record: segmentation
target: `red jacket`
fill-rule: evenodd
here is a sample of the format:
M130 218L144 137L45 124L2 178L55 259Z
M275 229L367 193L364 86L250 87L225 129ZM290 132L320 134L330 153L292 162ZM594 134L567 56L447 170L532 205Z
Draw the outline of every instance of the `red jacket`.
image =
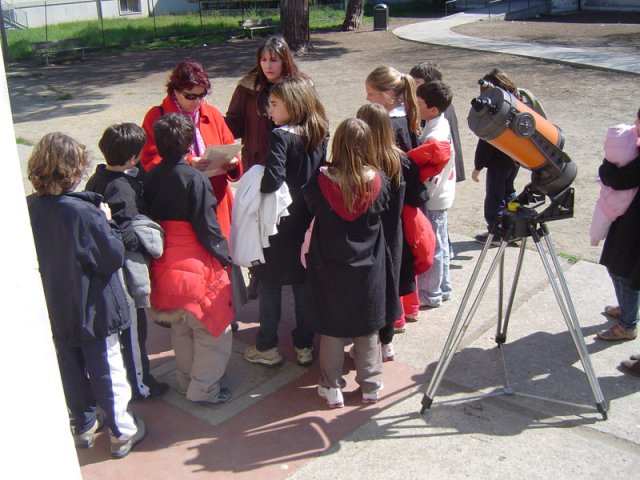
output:
M451 153L450 146L450 142L446 141L440 141L433 138L429 138L421 145L407 152L407 154L419 168L419 177L421 182L424 182L430 178L434 177L440 173L446 165L450 159Z
M234 313L231 285L228 274L217 259L208 253L199 241L191 225L183 221L163 221L159 223L164 229L165 239L164 254L158 259L152 261L151 268L151 304L157 310L169 310L180 309L188 311L196 317L213 336L219 336L231 323Z
M431 222L420 209L409 205L403 205L401 215L404 235L409 246L414 260L414 268L417 275L421 274L430 269L433 264L436 242L435 234Z
M223 115L214 107L202 101L200 108L199 131L206 146L213 145L224 145L234 143L234 137L225 123ZM218 203L216 211L217 218L224 236L229 239L231 220L231 213L233 202L233 193L227 181L237 181L242 174L242 165L224 175L209 177ZM141 164L147 172L162 161L158 154L153 133L153 124L163 114L179 112L173 100L168 95L163 101L160 107L153 107L146 114L142 124L147 136L146 143L142 151ZM186 159L191 162L191 154Z

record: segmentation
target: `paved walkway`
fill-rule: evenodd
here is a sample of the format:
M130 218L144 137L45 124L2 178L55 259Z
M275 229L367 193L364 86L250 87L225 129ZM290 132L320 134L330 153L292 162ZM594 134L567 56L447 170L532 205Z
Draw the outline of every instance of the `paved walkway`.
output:
M575 65L582 65L601 69L628 72L640 75L640 56L636 50L620 48L601 47L579 48L494 40L472 37L455 33L451 29L456 26L489 18L489 9L484 9L451 15L443 19L412 24L393 29L393 33L400 38L412 41L467 49L510 54ZM491 8L492 16L505 14L508 5L499 5ZM512 2L511 11L515 11L520 7L525 8L528 2Z
M190 404L172 389L161 399L133 403L132 408L148 424L148 437L125 460L109 460L106 434L101 433L92 449L78 452L84 479L250 479L358 479L569 478L581 479L596 478L636 479L640 461L640 431L637 412L640 408L640 380L622 374L615 369L620 360L638 352L635 342L612 344L594 340L595 331L609 324L609 319L599 314L605 304L616 302L607 273L601 266L580 261L572 265L562 261L566 281L582 327L582 333L603 394L610 408L607 422L594 408L594 397L537 252L527 250L506 344L499 350L492 338L496 329L498 281L493 278L436 393L433 407L423 415L419 414L423 392L430 380L482 247L468 238L452 235L457 255L451 265L454 297L439 309L421 312L419 320L394 340L398 357L384 367L385 394L377 405L362 405L350 359L345 358L346 407L329 411L314 390L319 373L317 363L308 369L296 366L289 332L293 325L291 296L286 293L280 330L281 350L287 361L276 369L249 365L240 357L245 347L253 343L257 329L257 301L251 302L237 311L241 326L234 338L234 352L224 383L235 392L230 403L216 408ZM155 376L175 385L175 365L168 331L151 324L148 344ZM414 41L443 42L455 15L443 21L432 21L396 29L396 34ZM508 248L505 257L506 284L510 283L518 249ZM487 270L488 260L479 274L482 280ZM503 395L505 386L516 395ZM481 39L470 39L480 48Z

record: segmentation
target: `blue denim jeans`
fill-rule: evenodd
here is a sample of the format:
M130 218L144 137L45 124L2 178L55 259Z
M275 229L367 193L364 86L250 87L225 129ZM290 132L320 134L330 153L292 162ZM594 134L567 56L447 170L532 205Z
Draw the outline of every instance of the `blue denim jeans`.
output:
M256 348L260 351L265 351L278 346L278 326L281 318L282 286L269 286L262 284L260 288L259 305L259 319L260 325L256 340ZM296 327L293 329L292 334L294 346L298 348L311 348L313 341L313 333L305 327L303 322L304 314L304 303L305 289L304 284L297 284L292 286L295 308Z
M638 315L640 303L640 291L636 290L631 287L631 283L628 279L612 274L609 270L609 274L613 284L621 315L619 321L628 331L636 328L638 321Z
M433 227L436 239L436 244L433 265L428 271L418 276L418 285L420 304L430 306L439 306L443 300L448 300L451 295L452 287L449 276L450 251L448 233L447 210L428 210L425 212Z

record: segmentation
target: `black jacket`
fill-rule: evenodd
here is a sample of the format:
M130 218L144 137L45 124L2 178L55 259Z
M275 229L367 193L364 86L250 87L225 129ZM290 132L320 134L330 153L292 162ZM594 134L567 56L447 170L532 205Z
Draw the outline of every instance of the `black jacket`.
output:
M417 147L419 143L418 138L415 132L410 132L407 118L405 115L400 117L390 117L393 129L395 142L398 147L405 153L412 149Z
M316 215L307 257L307 268L305 306L307 313L305 320L312 331L334 337L349 338L367 335L382 328L386 322L386 247L380 215L387 207L388 195L386 183L377 172L377 183L380 187L376 195L347 219L340 213L344 209L340 193L323 191L322 183L331 185L331 181L324 178L324 173L320 173L310 181L303 190L305 199L310 209Z
M165 159L144 176L144 199L148 210L147 214L153 220L159 223L163 221L182 221L189 222L196 234L198 239L207 252L217 258L223 266L231 265L226 238L222 234L216 213L217 201L210 181L205 175L188 164L183 158L177 160Z
M128 251L144 251L130 224L136 215L145 213L143 203L141 182L132 176L122 172L114 172L107 170L106 165L101 164L96 167L96 172L88 179L85 189L102 195L104 200L109 206L111 210L112 218L116 223L121 231L123 243Z
M616 219L610 227L603 248L600 261L613 274L630 280L634 289L640 290L640 194L636 193L634 199L625 213ZM627 165L619 168L605 159L599 170L599 175L603 184L618 190L640 187L640 156Z
M283 285L300 284L304 282L305 273L300 260L300 249L304 240L304 235L312 220L312 215L309 211L302 195L302 188L326 161L327 139L311 153L305 152L302 137L283 128L276 128L270 134L269 150L265 159L265 170L261 185L261 193L273 193L286 181L293 203L288 207L289 215L280 220L277 234L269 237L270 246L264 249L265 265L261 266L258 275L266 285Z
M100 341L112 334L122 330L130 325L129 311L122 283L117 273L123 264L125 250L117 228L112 228L102 211L97 208L102 199L100 195L88 192L58 195L28 196L27 201L45 296L54 339L65 344L76 346Z

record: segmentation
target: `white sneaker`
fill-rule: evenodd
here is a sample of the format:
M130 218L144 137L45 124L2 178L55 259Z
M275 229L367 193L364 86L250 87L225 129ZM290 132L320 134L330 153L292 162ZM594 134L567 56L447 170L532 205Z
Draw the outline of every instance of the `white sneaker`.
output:
M144 422L138 418L134 418L137 428L136 433L130 438L126 440L120 440L112 435L111 436L111 455L116 458L124 458L132 449L136 445L143 440L146 434L146 428Z
M300 348L294 347L297 357L297 363L301 366L310 366L313 361L312 348Z
M393 346L392 343L388 343L390 344L385 344L381 345L382 354L382 358L383 362L385 362L394 361L395 357L395 351Z
M326 402L329 408L340 408L344 407L344 401L341 389L318 386L317 393L318 391L318 395L326 399Z
M373 404L377 403L379 399L380 393L383 389L383 383L381 382L380 386L376 391L368 393L363 392L362 397L362 402L365 403L369 404Z
M76 448L89 448L93 445L95 433L101 430L105 422L105 416L100 412L96 412L96 419L93 425L90 429L83 433L79 434L74 434L74 440Z

